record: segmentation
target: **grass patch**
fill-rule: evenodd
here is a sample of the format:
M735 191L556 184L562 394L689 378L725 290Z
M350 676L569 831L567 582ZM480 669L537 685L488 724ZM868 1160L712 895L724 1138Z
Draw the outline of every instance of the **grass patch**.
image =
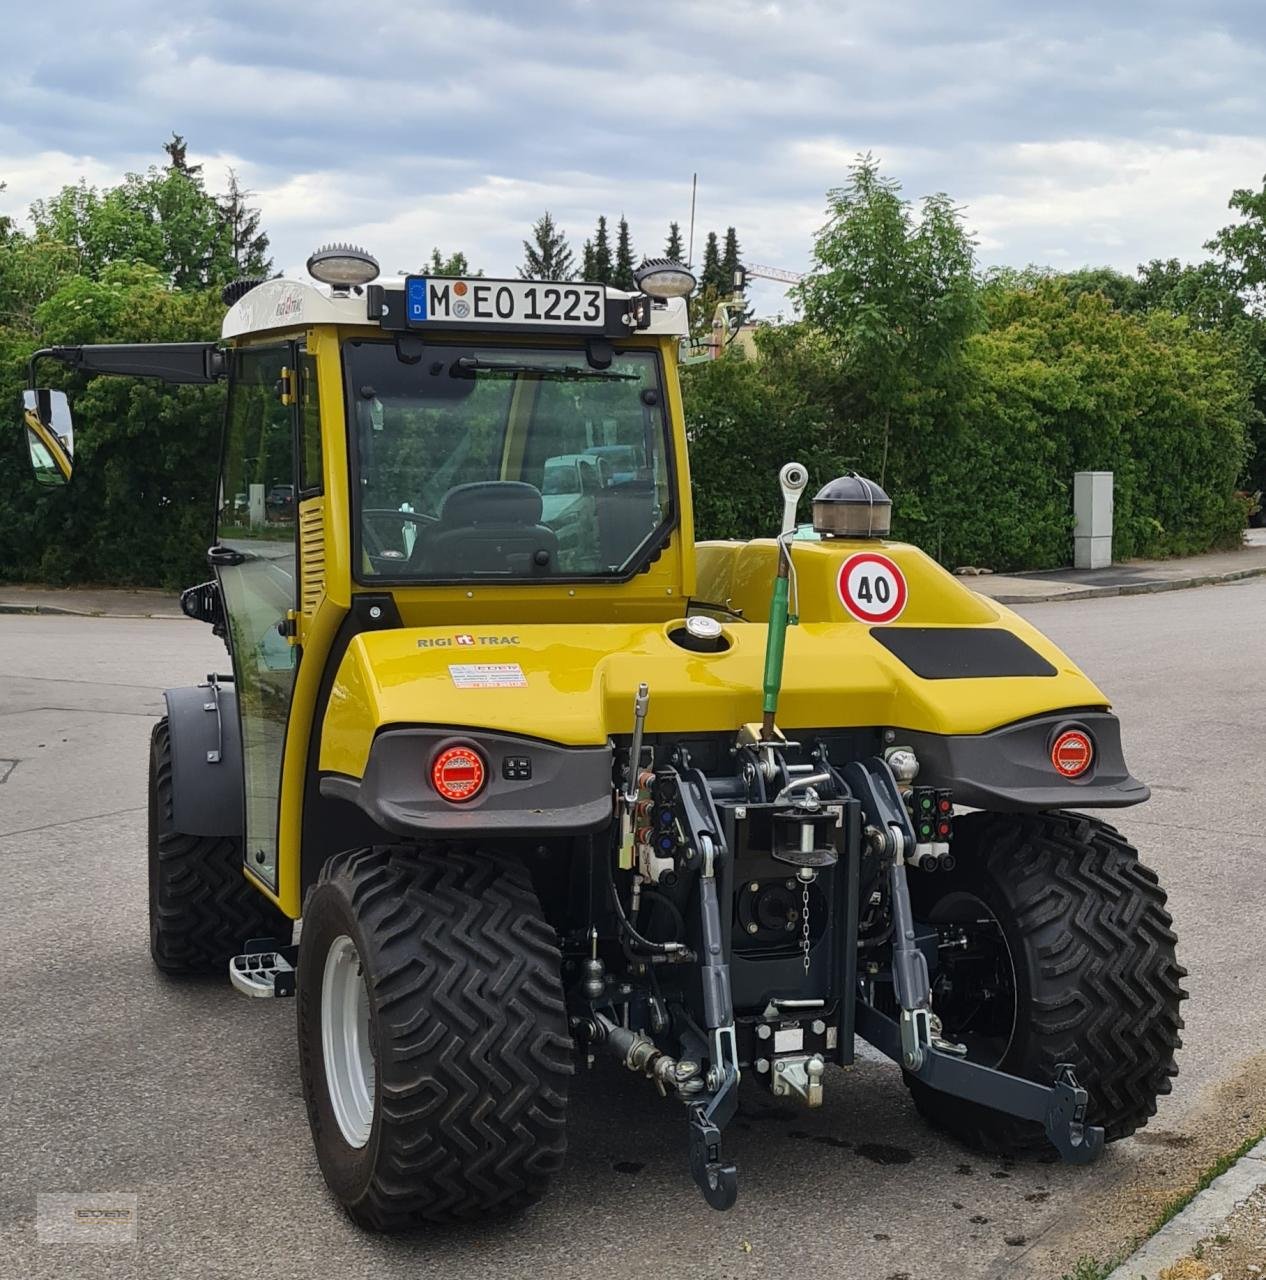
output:
M1165 1226L1217 1178L1223 1174L1244 1155L1266 1137L1266 1130L1262 1130L1249 1137L1234 1150L1220 1157L1201 1176L1192 1189L1176 1197L1162 1212L1144 1238L1149 1238ZM1079 1276L1071 1280L1082 1280Z
M1064 1273L1060 1280L1105 1280L1116 1267L1120 1260L1114 1259L1104 1262L1099 1262L1088 1256L1084 1256L1075 1262L1072 1271Z

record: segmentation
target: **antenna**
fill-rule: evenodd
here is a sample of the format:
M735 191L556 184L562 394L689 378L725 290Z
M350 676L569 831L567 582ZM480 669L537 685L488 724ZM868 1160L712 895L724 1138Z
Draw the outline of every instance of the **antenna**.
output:
M693 239L694 235L697 185L697 172L692 175L692 192L690 218L687 266L693 267Z

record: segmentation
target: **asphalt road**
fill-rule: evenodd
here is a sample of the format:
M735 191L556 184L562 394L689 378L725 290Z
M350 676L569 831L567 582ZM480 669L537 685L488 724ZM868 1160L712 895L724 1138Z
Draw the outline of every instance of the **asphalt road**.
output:
M892 1066L872 1060L827 1077L827 1104L814 1114L774 1105L753 1087L728 1143L741 1171L741 1198L729 1215L709 1212L687 1176L683 1116L641 1083L611 1068L576 1083L567 1166L546 1203L516 1221L406 1240L378 1239L355 1230L326 1193L313 1157L297 1079L293 1004L244 1000L224 982L171 983L151 969L146 946L145 773L148 734L165 686L192 682L226 661L206 628L183 620L88 619L0 616L0 1013L0 1277L285 1277L455 1275L482 1277L835 1275L879 1280L1026 1276L1034 1242L1071 1230L1158 1153L1138 1139L1118 1144L1090 1171L1048 1163L1005 1165L964 1152L921 1125ZM1263 681L1259 640L1266 617L1266 580L1171 594L1032 606L1024 610L1110 691L1124 722L1127 759L1155 791L1152 803L1119 819L1168 887L1190 979L1182 1076L1152 1126L1176 1131L1210 1089L1266 1045L1259 976L1266 968L1263 904ZM38 1245L34 1231L35 1195L59 1191L127 1192L139 1198L139 1239L123 1246Z

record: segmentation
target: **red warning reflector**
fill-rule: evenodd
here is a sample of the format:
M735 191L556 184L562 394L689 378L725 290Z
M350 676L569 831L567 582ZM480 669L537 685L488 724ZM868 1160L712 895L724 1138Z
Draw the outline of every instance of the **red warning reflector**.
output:
M431 775L432 784L439 795L450 802L459 803L472 799L484 788L487 775L482 757L472 747L454 746L446 749L437 756L432 766Z
M1050 755L1055 768L1063 777L1074 778L1081 776L1089 769L1094 757L1094 747L1089 735L1082 730L1070 729L1059 734L1052 745Z

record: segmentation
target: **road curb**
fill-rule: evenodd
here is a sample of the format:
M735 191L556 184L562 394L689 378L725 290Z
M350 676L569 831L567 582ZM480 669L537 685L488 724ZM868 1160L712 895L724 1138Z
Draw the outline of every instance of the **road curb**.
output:
M1201 1241L1210 1238L1246 1198L1266 1184L1266 1139L1263 1139L1200 1193L1178 1214L1166 1224L1138 1250L1110 1273L1106 1280L1157 1280L1162 1271L1188 1255Z
M1037 594L992 594L977 587L977 592L999 603L1011 605L1065 601L1077 601L1097 598L1160 593L1211 585L1218 585L1266 575L1266 564L1250 568L1215 574L1194 575L1190 577L1098 587L1091 586L1068 591Z
M184 615L164 613L127 613L103 610L80 610L58 606L39 604L17 604L0 602L0 615L59 616L86 618L101 618L105 617L162 620L180 620Z

